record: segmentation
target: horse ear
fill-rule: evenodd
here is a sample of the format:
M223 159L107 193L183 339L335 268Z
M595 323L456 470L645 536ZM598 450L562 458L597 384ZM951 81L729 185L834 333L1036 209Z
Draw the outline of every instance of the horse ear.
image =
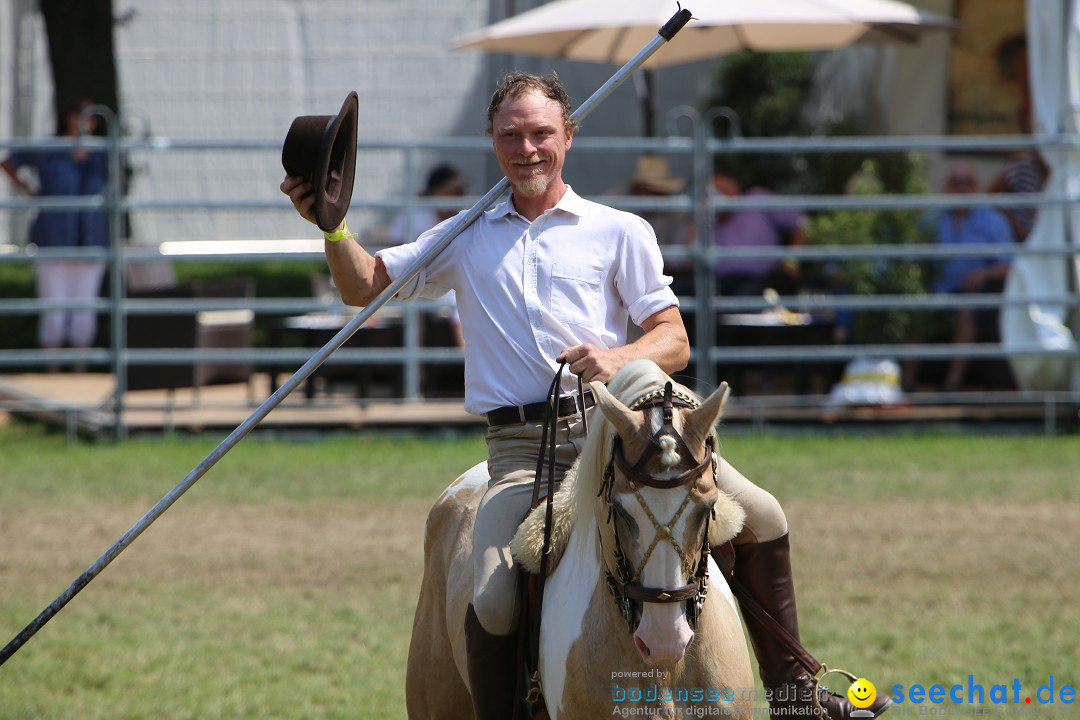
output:
M631 438L641 430L644 420L640 413L630 410L609 391L603 382L594 381L589 383L595 400L601 412L615 427L620 437Z
M700 406L692 411L687 420L688 425L700 437L705 438L710 434L722 415L723 406L729 393L729 385L723 381L718 388L704 400Z

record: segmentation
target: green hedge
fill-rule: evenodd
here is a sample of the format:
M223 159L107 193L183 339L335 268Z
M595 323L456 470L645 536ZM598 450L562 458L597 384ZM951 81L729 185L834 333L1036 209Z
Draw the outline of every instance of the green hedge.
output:
M176 263L175 268L178 281L250 278L255 282L256 298L310 298L312 294L312 276L317 275L328 275L328 269L323 261L299 262L271 261L244 263ZM13 349L31 349L37 347L37 314L0 314L0 350ZM35 284L33 268L31 264L0 264L0 299L25 299L35 297ZM261 343L274 317L262 315L256 317L257 344ZM99 322L98 346L107 345L107 322ZM107 278L102 291L103 296L107 296L109 284Z
M27 348L37 348L37 315L0 314L0 349ZM6 264L0 264L0 297L4 300L34 298L36 293L33 269L29 264Z

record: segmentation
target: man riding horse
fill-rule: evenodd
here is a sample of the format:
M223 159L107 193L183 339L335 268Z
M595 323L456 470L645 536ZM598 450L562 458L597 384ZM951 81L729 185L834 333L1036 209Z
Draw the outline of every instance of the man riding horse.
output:
M465 341L466 410L488 417L488 486L476 514L473 541L474 582L472 603L466 616L469 686L478 720L507 720L515 703L513 674L517 656L517 574L508 546L530 505L548 384L561 361L581 380L608 382L619 369L635 359L651 359L668 374L683 369L690 358L687 335L653 230L640 217L583 199L562 179L563 164L575 132L568 95L557 77L511 72L503 77L490 101L486 121L497 162L512 186L512 196L477 219L397 295L402 299L435 298L455 289ZM735 541L734 577L780 626L797 640L798 627L785 514L775 499L721 459L718 484L744 507L747 522ZM367 305L439 238L451 220L423 233L415 242L382 250L371 256L354 240L343 222L335 231L326 233L325 254L336 285L347 305ZM767 620L744 610L744 615L774 716L814 713L811 676ZM584 442L583 414L594 404L590 392L579 398L572 393L577 378L565 381L555 429L557 474L569 470ZM315 223L313 186L301 177L288 176L281 185L302 217ZM827 692L820 700L833 720L846 720L855 709L845 698ZM644 330L640 338L628 343L628 319ZM878 716L891 702L882 695L868 710Z

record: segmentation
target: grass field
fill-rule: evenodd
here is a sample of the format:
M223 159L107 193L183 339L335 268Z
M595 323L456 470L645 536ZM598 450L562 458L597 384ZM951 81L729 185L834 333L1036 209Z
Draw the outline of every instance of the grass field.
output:
M249 438L235 449L0 669L0 718L192 718L404 718L404 667L420 568L424 515L442 487L485 454L481 437L419 439L406 436L335 436L303 442ZM1056 688L1080 684L1080 558L1075 551L1080 528L1080 442L1075 437L819 436L731 437L721 449L738 468L776 494L787 510L792 529L804 641L823 661L869 677L880 688L966 684L970 675L987 688L1018 679L1029 696L1053 677ZM0 640L5 644L215 446L219 438L134 441L121 445L74 445L20 426L0 427Z

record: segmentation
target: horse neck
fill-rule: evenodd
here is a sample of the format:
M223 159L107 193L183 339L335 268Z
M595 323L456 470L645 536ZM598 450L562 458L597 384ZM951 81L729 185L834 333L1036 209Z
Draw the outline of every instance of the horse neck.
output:
M563 556L547 583L544 595L552 594L545 602L545 609L559 607L551 625L546 618L543 624L545 635L550 631L562 637L563 643L584 634L595 634L601 627L614 632L625 633L625 624L612 598L607 583L596 516L591 515L580 519L573 529ZM548 604L555 596L559 599ZM562 630L552 630L556 626Z

